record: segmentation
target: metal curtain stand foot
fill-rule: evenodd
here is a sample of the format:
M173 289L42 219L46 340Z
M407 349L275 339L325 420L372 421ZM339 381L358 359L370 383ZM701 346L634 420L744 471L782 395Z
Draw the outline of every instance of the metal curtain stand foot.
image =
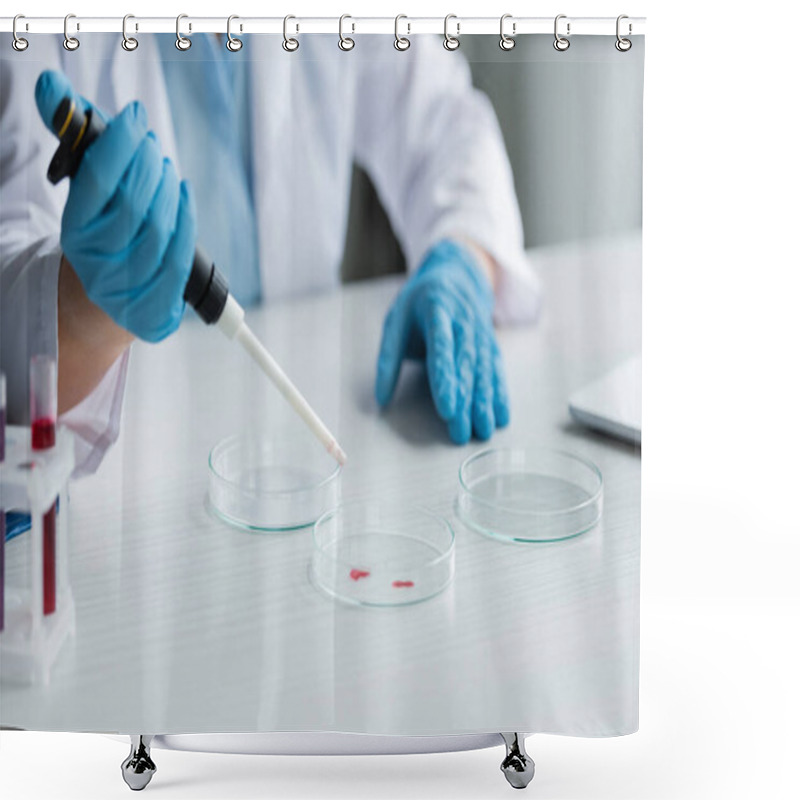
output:
M154 737L150 735L130 735L131 747L129 755L121 765L123 779L132 790L139 791L147 786L155 773L157 768L150 755L150 745ZM526 788L535 775L535 764L525 750L524 735L517 733L501 733L506 746L506 756L501 765L501 770L512 787L518 789Z
M500 767L508 782L513 788L520 789L526 788L535 775L535 763L526 752L524 742L524 735L517 733L501 733L506 745L506 756Z
M131 748L129 756L121 765L123 779L132 790L139 791L145 788L149 783L157 769L150 755L150 745L153 739L153 735L135 735L130 735L131 743Z

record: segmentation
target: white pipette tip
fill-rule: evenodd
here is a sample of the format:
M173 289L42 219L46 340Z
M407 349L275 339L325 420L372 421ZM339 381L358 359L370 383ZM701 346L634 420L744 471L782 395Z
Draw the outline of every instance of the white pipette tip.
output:
M238 342L255 361L313 433L340 465L344 466L347 460L346 455L336 440L299 391L244 321L245 313L230 293L217 323L218 328L231 339Z
M347 460L347 456L340 446L335 440L327 448L329 453L336 459L340 466L344 466Z

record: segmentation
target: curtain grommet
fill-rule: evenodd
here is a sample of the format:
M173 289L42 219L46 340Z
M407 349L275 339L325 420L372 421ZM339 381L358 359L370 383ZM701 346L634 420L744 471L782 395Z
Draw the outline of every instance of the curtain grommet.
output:
M559 21L562 19L567 19L567 15L560 14L555 17L554 26L554 40L553 47L559 52L564 52L570 47L570 43L569 39L559 33ZM569 36L571 32L571 24L568 20L566 28L566 36Z
M622 37L621 32L621 20L630 18L626 15L619 15L616 21L616 37L615 48L620 52L628 52L632 47L632 42L630 39ZM631 35L632 31L632 26L629 21L628 28L628 35Z
M297 38L289 37L288 34L288 26L289 20L293 20L297 18L292 15L288 15L284 18L283 27L283 38L282 47L287 52L294 52L299 49L300 44ZM299 31L299 25L296 25L296 31Z
M126 14L123 18L122 27L122 40L121 44L122 48L128 52L132 52L138 48L138 40L134 37L127 36L127 23L129 19L135 19L134 15L130 14ZM135 28L138 30L138 23Z
M339 20L339 39L338 46L342 51L347 52L353 50L355 46L355 42L353 38L344 36L343 27L345 19L352 19L351 15L347 14L343 14ZM351 22L351 32L355 33L355 24Z
M394 46L396 50L403 52L409 49L411 45L410 39L407 37L411 33L410 23L406 22L407 28L407 36L405 37L401 37L399 33L399 23L401 19L408 19L406 15L402 14L396 16L395 21L395 37Z
M455 14L447 14L444 20L444 34L443 45L446 50L452 52L458 49L460 45L459 34L460 36L460 22ZM449 34L448 24L451 19L456 19L456 35Z
M79 39L70 35L68 29L69 19L76 19L76 15L70 13L65 16L64 21L64 36L63 45L64 49L70 52L77 50L80 45ZM80 30L79 23L76 23L76 30Z
M510 35L506 34L504 29L505 21L508 19L513 19L511 14L503 14L500 19L500 35L499 46L501 50L508 52L514 48L516 43L514 36L516 35L516 23L512 21L512 34Z
M233 36L231 30L231 24L234 19L239 19L238 15L229 15L227 22L227 38L226 47L231 52L237 52L241 50L243 46L243 41L240 39ZM240 24L240 33L242 28Z
M17 31L18 20L25 19L25 15L19 14L14 16L12 26L12 46L15 51L19 52L23 52L28 48L29 44L28 40L23 37L20 37ZM26 24L26 30L27 28L27 22Z
M180 30L180 23L182 19L188 18L188 14L179 14L176 19L176 40L175 45L178 50L183 51L187 51L192 45L191 39L183 36ZM188 27L191 33L191 23Z

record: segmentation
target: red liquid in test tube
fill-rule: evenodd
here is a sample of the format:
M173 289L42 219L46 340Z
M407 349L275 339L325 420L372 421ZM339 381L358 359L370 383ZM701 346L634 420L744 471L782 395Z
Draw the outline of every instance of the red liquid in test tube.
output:
M31 359L30 372L31 445L33 451L47 450L55 445L55 438L57 407L57 378L55 359L48 356L35 356ZM43 609L45 615L53 613L56 609L56 502L43 516Z

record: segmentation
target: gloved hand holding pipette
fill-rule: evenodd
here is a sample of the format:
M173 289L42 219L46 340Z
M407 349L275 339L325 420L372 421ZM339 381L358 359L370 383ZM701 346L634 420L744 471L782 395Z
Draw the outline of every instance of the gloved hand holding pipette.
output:
M447 424L451 439L458 444L467 443L473 434L480 439L488 439L497 427L504 427L509 421L509 406L501 355L496 341L492 323L493 291L477 260L466 245L446 239L431 249L419 269L402 290L386 318L377 369L376 398L381 407L387 405L393 394L403 360L407 358L425 358L429 383L437 413Z
M35 96L44 123L60 144L46 172L34 158L46 144L42 127L29 142L19 138L18 103L0 109L0 121L10 136L11 168L0 179L18 197L30 192L44 222L26 235L47 235L46 244L25 254L22 263L35 291L51 299L54 272L58 279L58 315L47 314L48 331L57 323L60 414L91 395L102 400L103 425L118 426L119 398L124 386L125 351L135 336L155 343L178 329L186 305L245 348L336 458L344 457L333 437L245 323L244 311L229 291L223 275L197 247L196 235L222 263L244 301L277 300L334 285L340 278L347 217L344 213L351 165L358 162L373 180L413 272L385 320L375 391L380 406L389 403L404 359L425 359L435 412L443 419L453 442L488 438L509 419L507 392L493 325L530 319L538 306L538 288L522 248L522 228L510 167L495 118L458 58L440 59L435 77L418 66L441 54L423 43L386 75L353 62L348 106L319 125L319 117L290 116L279 126L251 96L250 88L282 83L269 64L228 56L223 39L200 33L193 39L202 69L168 58L147 64L126 58L124 72L105 72L82 51L67 56L94 99L136 96L141 102L107 115L79 96L60 71L41 73ZM4 73L4 88L18 86L29 99L32 87L23 67ZM191 179L195 197L162 154L159 141L147 128L159 131L169 155L180 154L180 176ZM397 115L403 147L386 139L384 128L373 121ZM50 186L65 177L72 179L65 206L58 208ZM53 209L61 213L60 246L50 238ZM314 98L326 96L311 73L304 74ZM22 183L18 177L34 162L40 178ZM42 59L42 65L63 66L61 50ZM3 225L12 225L26 209L14 207ZM292 147L302 148L301 161L283 158ZM434 133L426 124L435 110L440 123ZM171 56L172 42L159 42ZM304 155L325 152L323 160ZM52 283L37 285L42 274ZM106 445L93 447L98 457Z
M184 290L194 258L196 228L193 197L186 181L180 182L171 161L163 157L156 135L148 129L146 110L140 103L130 103L111 121L84 99L76 96L63 73L48 70L41 75L36 87L36 102L42 119L51 131L58 106L67 96L84 112L89 109L107 124L105 131L88 149L72 181L62 219L61 238L63 253L77 274L89 298L122 327L142 339L155 343L177 330L184 310Z
M120 326L142 338L156 343L178 329L186 300L206 323L215 325L232 340L239 342L328 451L341 465L346 462L345 452L303 396L244 322L244 310L229 293L226 280L204 253L195 247L196 224L193 202L186 183L179 184L171 161L162 157L155 134L147 129L146 115L140 103L130 103L111 122L83 98L76 97L68 80L61 72L45 71L39 77L36 88L37 107L46 123L61 142L48 168L48 178L53 184L68 176L72 179L62 221L61 244L89 298Z

